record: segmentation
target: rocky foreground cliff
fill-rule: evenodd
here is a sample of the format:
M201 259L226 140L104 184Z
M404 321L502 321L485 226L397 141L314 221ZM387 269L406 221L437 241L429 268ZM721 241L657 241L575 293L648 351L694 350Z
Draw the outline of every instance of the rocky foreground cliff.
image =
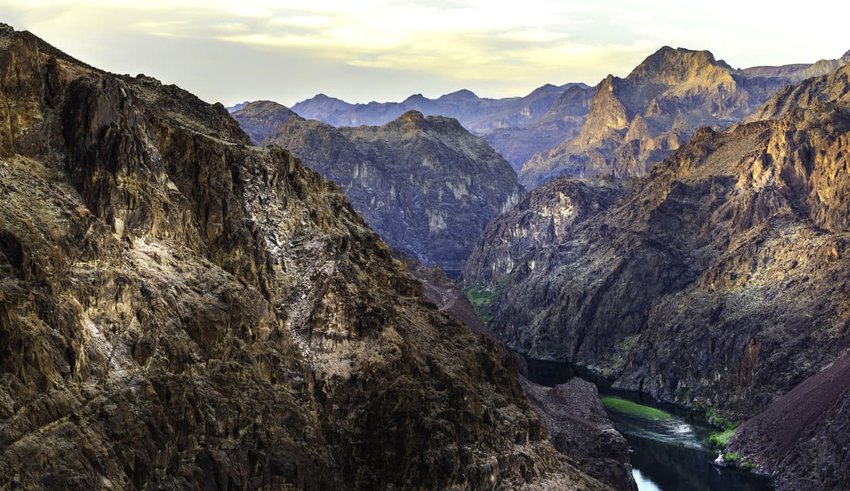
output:
M647 177L625 184L618 198L608 183L562 179L531 192L515 210L490 224L463 277L496 290L500 294L490 308L492 330L512 348L536 358L579 363L608 378L616 387L644 392L662 401L717 411L739 421L765 412L770 415L745 424L734 445L788 489L841 489L847 486L848 439L846 367L826 376L820 371L845 357L850 344L850 161L850 67L846 67L781 91L756 113L767 119L734 126L721 133L705 127L673 155L651 169Z
M711 52L664 47L647 58L624 79L611 75L597 85L586 119L577 136L566 135L560 144L549 150L535 155L522 165L520 182L530 189L561 175L570 175L579 177L608 176L624 177L646 175L653 164L661 161L686 142L698 128L707 126L719 130L741 121L750 115L775 93L788 85L808 77L824 75L850 61L850 52L840 59L777 67L756 67L742 70L734 69L722 60L717 60Z
M208 105L181 89L147 78L110 75L70 58L30 34L0 28L0 298L0 487L7 489L254 489L380 489L605 488L555 451L500 348L418 300L420 288L337 190L280 148L255 148L221 105Z
M277 144L290 151L312 169L338 184L356 209L389 245L428 265L438 265L450 273L458 274L481 232L489 221L512 207L523 192L510 165L483 140L469 133L455 119L433 116L426 117L420 112L412 111L383 126L362 126L354 128L337 128L318 121L304 120L282 106L269 102L249 103L233 115L260 144Z

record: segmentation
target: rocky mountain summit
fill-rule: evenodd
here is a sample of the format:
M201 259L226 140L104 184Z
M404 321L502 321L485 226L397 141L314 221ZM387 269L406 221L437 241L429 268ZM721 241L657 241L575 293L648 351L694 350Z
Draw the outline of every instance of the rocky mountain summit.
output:
M221 104L209 105L182 90L147 77L114 76L78 62L30 34L0 28L0 332L0 487L7 489L296 489L491 489L495 487L542 489L607 489L554 450L541 423L524 396L511 361L500 348L419 300L421 289L336 188L279 147L256 148Z
M284 125L290 118L299 117L296 113L286 107L271 101L259 101L253 102L245 103L235 111L231 111L231 115L237 120L244 131L250 138L252 142L260 142L273 132L280 126Z
M805 77L823 75L846 63L847 55L840 60L826 60L809 65L792 65L781 67L761 67L739 70L733 68L707 51L696 51L680 48L663 47L640 64L625 79L610 75L597 86L586 120L577 135L548 151L535 155L524 164L520 173L520 182L530 189L561 175L584 177L611 175L619 177L646 175L652 165L662 160L687 141L698 128L707 126L718 130L743 120L780 89Z
M756 113L771 119L734 125L722 133L704 127L671 156L622 188L622 196L611 195L611 184L563 178L531 192L516 209L488 226L484 241L473 253L463 276L470 282L485 283L500 293L489 309L492 330L512 348L535 358L578 363L609 379L615 387L639 391L662 401L719 411L732 419L744 420L772 407L771 414L783 414L782 448L773 448L759 428L771 428L755 422L741 437L739 448L791 490L800 482L830 490L846 487L847 392L834 375L817 376L850 349L850 253L850 162L850 67L845 67L779 92ZM739 83L716 61L703 78L719 83ZM792 410L793 404L775 401L805 399L815 397L806 409ZM732 113L740 109L726 95L715 102ZM557 234L559 220L566 233ZM549 218L559 209L560 220Z
M233 115L247 131L261 127L270 131L255 134L260 144L277 144L290 151L312 169L338 184L356 209L389 245L428 265L438 264L449 273L459 273L479 235L489 221L512 207L522 194L513 169L486 142L465 130L456 119L432 116L427 117L414 110L383 126L362 126L354 128L341 128L291 115L285 108L270 110L270 103L252 103ZM269 122L282 119L284 124L264 126Z

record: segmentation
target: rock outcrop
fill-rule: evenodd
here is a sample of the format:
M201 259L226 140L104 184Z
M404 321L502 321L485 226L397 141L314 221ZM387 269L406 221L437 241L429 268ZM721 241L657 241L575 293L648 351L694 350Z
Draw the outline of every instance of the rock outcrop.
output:
M324 177L338 183L355 208L389 245L427 265L438 265L452 274L458 274L483 229L491 219L508 210L518 201L523 189L517 185L515 171L485 141L469 133L454 119L433 116L427 117L418 112L409 112L381 127L336 128L324 123L292 116L258 141L264 144L277 144L287 149ZM233 115L245 127L254 128L263 123L252 118L257 112L253 102Z
M523 488L604 489L604 485L576 469L552 447L537 416L528 405L512 366L502 361L501 349L419 300L420 288L336 188L279 147L255 148L223 106L206 104L184 91L143 76L134 78L104 73L68 57L32 35L0 29L0 309L0 487L7 489L258 489L462 489Z
M735 420L755 416L778 398L837 359L850 345L850 256L847 252L850 241L850 108L844 87L850 68L846 67L779 94L764 107L793 107L769 120L736 125L720 134L706 127L666 160L652 168L648 177L634 181L627 193L604 210L573 227L569 233L525 255L522 261L535 267L516 267L496 284L499 295L490 308L492 330L513 349L537 359L574 362L610 379L615 387L646 392L661 401L719 410ZM799 476L838 479L839 471L820 471L830 463L827 440L814 440L793 471ZM558 194L541 187L526 198L556 205ZM810 91L812 95L789 105L783 98ZM491 230L511 228L496 221ZM511 245L499 244L491 249L509 249ZM838 405L835 409L834 418L844 414Z
M621 177L646 175L652 165L664 159L688 140L696 129L707 126L719 130L741 121L748 116L777 91L805 76L823 75L844 64L844 59L824 61L809 65L795 65L783 67L761 67L737 71L721 60L716 60L710 52L663 47L640 64L624 79L610 75L598 85L586 120L578 135L547 151L534 156L524 164L520 173L520 182L530 189L561 175L586 177L604 175Z
M248 135L252 142L260 142L279 127L283 125L292 117L298 117L297 114L284 106L270 101L258 101L245 103L237 109L231 111L231 115L237 120L242 128Z
M637 487L631 476L631 467L629 463L629 445L625 438L615 429L600 401L596 386L579 378L573 378L569 382L553 387L543 387L522 377L521 382L532 404L538 411L558 450L577 459L579 466L594 477L618 490L636 491Z

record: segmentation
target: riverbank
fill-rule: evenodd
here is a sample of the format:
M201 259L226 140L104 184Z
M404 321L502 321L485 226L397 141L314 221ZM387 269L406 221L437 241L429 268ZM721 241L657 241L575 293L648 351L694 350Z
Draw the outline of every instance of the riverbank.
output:
M636 393L611 389L610 385L589 373L569 364L530 359L526 359L527 377L537 384L552 387L566 383L576 377L595 383L615 428L625 437L630 447L629 452L634 477L640 491L677 491L684 490L707 491L736 490L749 491L768 491L774 489L770 478L730 467L718 466L714 462L718 452L710 448L708 438L720 430L710 426L702 415L689 409L666 404L653 404L648 398Z

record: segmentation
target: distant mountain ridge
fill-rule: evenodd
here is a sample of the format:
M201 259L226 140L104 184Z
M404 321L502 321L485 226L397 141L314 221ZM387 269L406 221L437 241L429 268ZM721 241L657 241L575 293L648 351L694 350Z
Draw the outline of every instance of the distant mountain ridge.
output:
M500 99L481 98L465 89L431 99L416 93L401 102L353 104L322 94L295 104L291 109L302 116L340 127L384 124L411 110L458 119L464 127L488 141L520 174L520 182L530 189L564 173L585 178L600 175L643 176L651 165L661 160L686 141L697 128L705 126L721 129L745 119L773 94L787 85L830 72L850 61L850 50L838 59L779 66L759 66L738 70L709 52L664 46L647 58L625 78L610 75L594 88L584 84L544 85L525 96Z
M389 245L428 265L438 264L450 273L459 273L481 232L489 221L512 207L523 192L510 165L482 139L471 134L455 119L439 116L425 116L419 111L409 111L383 126L335 127L319 121L307 120L278 104L263 101L249 104L232 115L255 141L262 144L278 144L302 159L307 166L338 184L357 210Z
M367 125L374 126L383 125L409 111L414 110L427 115L438 115L458 119L469 131L479 134L499 128L516 127L543 116L564 92L571 87L590 88L583 84L577 83L571 83L561 86L547 84L540 87L523 97L514 97L498 99L490 98L481 98L471 91L464 89L443 95L435 99L426 98L421 94L413 94L401 102L387 102L351 103L323 94L319 94L309 99L296 103L291 109L306 119L314 119L339 127Z
M532 155L556 145L580 127L593 89L582 83L569 83L561 86L545 84L525 96L496 99L479 97L471 91L464 89L431 99L419 94L412 95L401 102L372 102L365 104L352 104L339 99L320 94L292 106L292 110L307 119L314 119L339 127L367 125L383 125L414 109L426 115L438 115L457 119L469 131L484 138L517 169Z

